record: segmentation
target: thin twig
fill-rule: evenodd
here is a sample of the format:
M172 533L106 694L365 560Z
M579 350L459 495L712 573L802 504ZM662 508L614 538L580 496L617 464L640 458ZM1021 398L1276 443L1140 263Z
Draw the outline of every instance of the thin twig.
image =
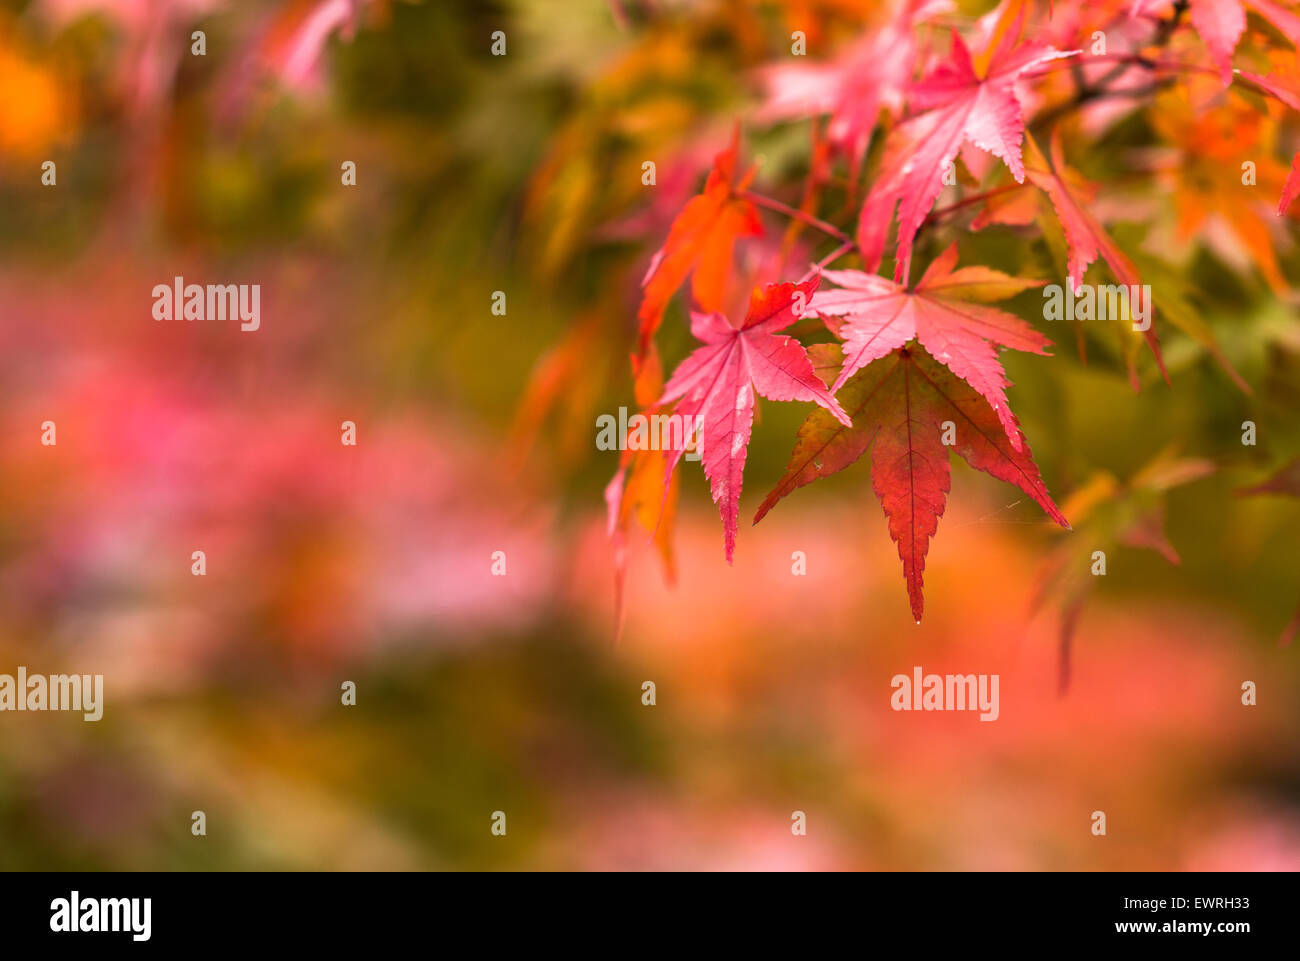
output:
M1035 120L1034 126L1042 129L1052 126L1057 120L1089 103L1118 96L1144 96L1161 88L1155 85L1126 92L1109 89L1112 84L1135 66L1150 70L1174 68L1191 70L1200 69L1198 65L1165 63L1140 54L1100 54L1069 61L1077 81L1083 66L1089 63L1110 62L1115 65L1093 83L1079 86L1071 99L1050 109ZM1157 29L1147 46L1164 48L1179 25L1188 7L1189 0L1176 0L1171 16L1160 21Z
M1026 183L1013 183L971 195L951 204L933 209L926 218L926 224L969 206L1002 194L1021 189L1030 185Z
M779 201L748 190L736 191L736 196L749 201L757 205L783 214L820 231L844 243L853 243L852 238L838 227Z

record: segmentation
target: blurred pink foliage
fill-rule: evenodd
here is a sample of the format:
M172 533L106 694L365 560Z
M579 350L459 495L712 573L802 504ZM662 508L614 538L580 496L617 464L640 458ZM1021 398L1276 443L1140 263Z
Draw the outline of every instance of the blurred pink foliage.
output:
M495 482L497 453L452 419L403 408L384 410L325 391L298 359L329 299L347 296L320 286L323 277L277 283L294 293L269 302L276 328L251 334L202 322L150 321L148 292L156 279L134 267L96 263L81 266L99 282L93 303L74 282L48 285L19 271L0 274L0 293L10 319L0 330L3 378L14 395L0 415L8 438L0 483L9 513L9 539L16 549L4 572L0 600L6 621L45 638L113 660L114 677L161 686L197 679L206 659L233 645L241 656L259 636L311 670L366 653L377 644L431 633L447 641L522 628L545 606L555 556L548 539L551 512L530 493L505 481ZM492 577L491 558L498 549L508 557L509 577ZM191 575L191 551L207 552L207 576ZM41 423L56 422L57 446L41 446ZM341 423L357 423L358 445L341 444ZM255 352L246 338L261 337Z
M887 543L871 527L882 522L848 501L746 531L753 545L731 568L709 562L717 532L707 513L685 512L679 518L681 569L676 589L644 576L628 603L622 647L635 675L655 678L680 754L691 793L658 802L687 809L664 820L705 818L719 834L708 863L727 865L727 833L754 819L725 816L747 793L748 764L716 746L759 743L815 744L839 766L835 790L787 785L784 806L762 809L762 858L768 867L949 870L1180 869L1299 870L1300 855L1291 814L1261 815L1249 804L1225 807L1222 792L1206 789L1243 763L1266 763L1284 739L1296 683L1275 678L1277 701L1242 710L1238 680L1266 676L1272 655L1233 644L1238 627L1214 612L1139 603L1119 613L1101 606L1085 617L1075 642L1082 654L1068 696L1058 695L1055 624L1026 615L1037 557L1006 525L1014 519L990 505L955 505L949 541L936 550L927 573L951 600L920 627L895 600L897 566ZM891 678L918 665L933 673L999 672L1002 712L996 723L981 723L973 714L896 712L890 709ZM658 844L611 840L617 831L598 818L590 844L609 833L603 866L646 866L701 861L696 840L667 831ZM601 531L593 524L571 584L574 604L589 604L584 585L608 564ZM808 812L810 838L790 837L790 811ZM1106 810L1110 836L1091 836L1087 812ZM652 550L633 537L633 565L653 565ZM795 549L807 555L807 575L791 577L790 556ZM602 603L593 625L611 615ZM826 851L824 831L836 839Z

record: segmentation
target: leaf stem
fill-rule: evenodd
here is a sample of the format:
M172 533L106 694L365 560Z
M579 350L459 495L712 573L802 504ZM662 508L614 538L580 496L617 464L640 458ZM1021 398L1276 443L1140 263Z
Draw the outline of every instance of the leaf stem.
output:
M1024 183L1013 183L986 191L980 192L943 207L934 208L925 220L930 221L957 211L966 207L1005 193L1021 189L1030 184Z
M785 215L820 231L846 244L857 246L851 237L842 230L827 222L772 198L746 190L740 190L734 195L758 205Z
M848 240L814 265L796 282L802 284L831 263L855 249L857 245L854 241Z

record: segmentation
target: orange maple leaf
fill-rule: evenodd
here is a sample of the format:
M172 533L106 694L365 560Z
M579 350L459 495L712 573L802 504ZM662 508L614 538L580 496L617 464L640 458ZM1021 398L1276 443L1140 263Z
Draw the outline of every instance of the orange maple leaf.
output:
M691 290L698 309L707 312L724 310L735 240L742 236L756 236L762 234L762 225L753 203L739 195L754 178L753 167L736 180L738 145L736 137L728 149L718 154L702 193L691 199L673 221L665 244L654 255L642 283L644 293L638 316L640 322L638 353L644 357L659 326L668 302L687 277L691 274Z

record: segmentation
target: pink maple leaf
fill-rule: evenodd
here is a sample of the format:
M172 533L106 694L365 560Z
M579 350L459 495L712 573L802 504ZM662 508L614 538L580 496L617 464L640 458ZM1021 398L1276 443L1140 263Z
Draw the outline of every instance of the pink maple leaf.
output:
M821 273L841 288L818 291L809 303L808 313L846 318L842 324L836 323L833 329L843 340L844 364L831 390L836 393L856 371L916 338L935 357L988 401L1016 451L1021 449L1020 433L1004 392L1010 384L997 358L996 345L1042 354L1052 342L1019 317L978 302L1007 298L1044 282L1013 277L978 265L955 270L958 254L955 243L933 261L914 288L909 289L883 277L854 270L825 270Z
M761 122L806 118L811 114L828 114L830 118L827 135L834 146L850 155L854 183L882 109L897 118L901 113L913 74L918 48L913 28L936 14L951 9L951 0L901 0L891 20L879 29L870 31L830 63L772 65L759 73L766 99L757 116Z
M1024 132L1023 110L1015 92L1016 81L1029 69L1047 61L1072 56L1080 51L1059 51L1049 45L1035 42L1018 43L1023 12L997 42L983 77L977 73L969 51L961 37L954 32L950 57L911 90L910 103L924 112L901 125L892 136L880 174L862 207L857 237L868 270L878 268L894 210L898 207L898 250L895 280L906 281L914 237L943 187L944 174L966 142L1001 159L1019 183L1025 178L1020 148Z
M1230 82L1232 73L1231 59L1237 44L1246 26L1245 12L1239 0L1192 0L1190 7L1190 18L1217 65L1224 84Z
M667 383L659 405L677 401L674 411L683 424L666 457L665 488L699 423L698 445L714 502L718 504L724 524L725 555L729 563L733 560L738 523L738 506L753 418L755 392L772 400L816 402L847 426L851 421L817 375L804 347L793 338L776 334L796 321L821 279L816 276L801 284L774 284L753 293L743 325L734 328L722 314L692 312L691 331L703 344L682 362Z

